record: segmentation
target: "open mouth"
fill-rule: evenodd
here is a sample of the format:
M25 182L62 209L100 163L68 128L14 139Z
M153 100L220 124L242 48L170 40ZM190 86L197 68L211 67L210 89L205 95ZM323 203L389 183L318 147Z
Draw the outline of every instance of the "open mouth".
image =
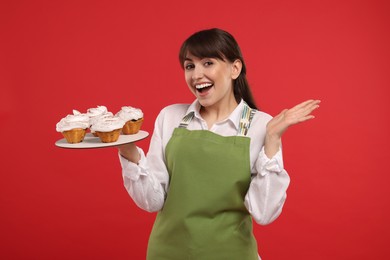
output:
M197 91L201 93L206 92L214 85L210 83L203 83L205 84L200 84L195 86Z

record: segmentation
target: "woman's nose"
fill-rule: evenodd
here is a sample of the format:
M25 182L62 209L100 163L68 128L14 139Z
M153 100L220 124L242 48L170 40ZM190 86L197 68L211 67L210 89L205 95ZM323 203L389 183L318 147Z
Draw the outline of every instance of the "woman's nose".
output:
M193 71L192 78L192 79L196 80L202 78L204 74L203 71L203 70L200 66L196 66Z

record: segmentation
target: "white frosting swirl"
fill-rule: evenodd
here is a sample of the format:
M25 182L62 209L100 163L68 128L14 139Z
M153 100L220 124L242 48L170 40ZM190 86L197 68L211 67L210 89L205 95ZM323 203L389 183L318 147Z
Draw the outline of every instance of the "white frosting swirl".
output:
M98 119L99 117L103 115L108 114L112 116L113 115L110 111L109 113L106 106L98 106L95 108L89 108L87 111L87 115L89 116L90 120L90 126L94 124Z
M99 132L109 132L118 129L120 129L124 126L125 122L124 120L117 116L102 116L98 118L98 119L91 127L91 131L94 132L98 131Z
M87 114L88 116L93 118L94 117L102 115L108 112L107 107L105 106L98 106L95 108L90 108L87 110Z
M113 115L113 113L111 112L106 112L106 113L99 115L93 116L95 117L90 117L90 124L91 126L95 124L96 124L97 121L101 118L108 117L112 117Z
M56 128L57 132L61 132L66 131L77 128L80 128L85 129L89 127L89 116L85 114L83 114L76 110L73 110L73 115L70 114L63 118L56 124Z
M120 117L125 121L136 120L143 118L143 113L141 109L132 107L130 106L123 106L119 112L116 115Z

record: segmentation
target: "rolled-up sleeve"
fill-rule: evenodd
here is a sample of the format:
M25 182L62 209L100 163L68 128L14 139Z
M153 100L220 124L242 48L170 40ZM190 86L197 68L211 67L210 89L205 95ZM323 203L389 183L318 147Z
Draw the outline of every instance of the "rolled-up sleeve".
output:
M129 179L132 181L138 181L141 175L146 176L147 174L147 167L145 154L141 148L137 147L137 149L139 153L141 158L138 164L138 165L134 163L129 161L123 157L119 154L119 157L122 168L122 173L124 178Z
M119 158L122 169L122 174L125 188L138 207L150 212L158 211L163 207L169 181L168 173L164 162L162 134L163 122L163 115L160 114L157 119L155 125L155 129L152 136L147 157L141 148L137 147L140 157L140 161L136 164L127 160L119 154Z
M245 204L248 210L254 219L258 224L265 225L271 223L279 216L282 211L283 206L286 199L286 192L290 182L290 179L287 172L284 170L282 154L281 148L270 160L266 155L263 146L255 163L255 169L256 173L253 175L250 186L245 198Z

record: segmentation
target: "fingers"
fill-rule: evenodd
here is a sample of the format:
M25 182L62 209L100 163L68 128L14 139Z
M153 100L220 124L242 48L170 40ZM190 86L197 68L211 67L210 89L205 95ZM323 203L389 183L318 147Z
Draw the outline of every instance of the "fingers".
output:
M313 100L315 101L308 103L310 104L307 104L304 110L306 114L309 114L319 107L320 100Z
M272 135L277 134L275 135L281 136L290 126L304 122L316 118L311 113L319 107L320 100L308 100L301 103L290 109L285 109L280 113L268 122L267 127L267 133Z
M314 116L310 114L316 109L319 107L320 100L309 100L299 104L286 112L286 120L290 126L291 125L303 122L314 118Z
M296 113L302 115L307 115L311 113L311 112L319 107L320 100L309 100L299 104L291 109L290 108L291 113Z
M296 110L309 108L313 106L318 106L321 101L319 100L308 100L306 101L305 101L301 103L290 109L291 110Z
M307 121L311 119L313 119L316 117L313 115L310 115L306 116L299 118L298 122L301 123Z

